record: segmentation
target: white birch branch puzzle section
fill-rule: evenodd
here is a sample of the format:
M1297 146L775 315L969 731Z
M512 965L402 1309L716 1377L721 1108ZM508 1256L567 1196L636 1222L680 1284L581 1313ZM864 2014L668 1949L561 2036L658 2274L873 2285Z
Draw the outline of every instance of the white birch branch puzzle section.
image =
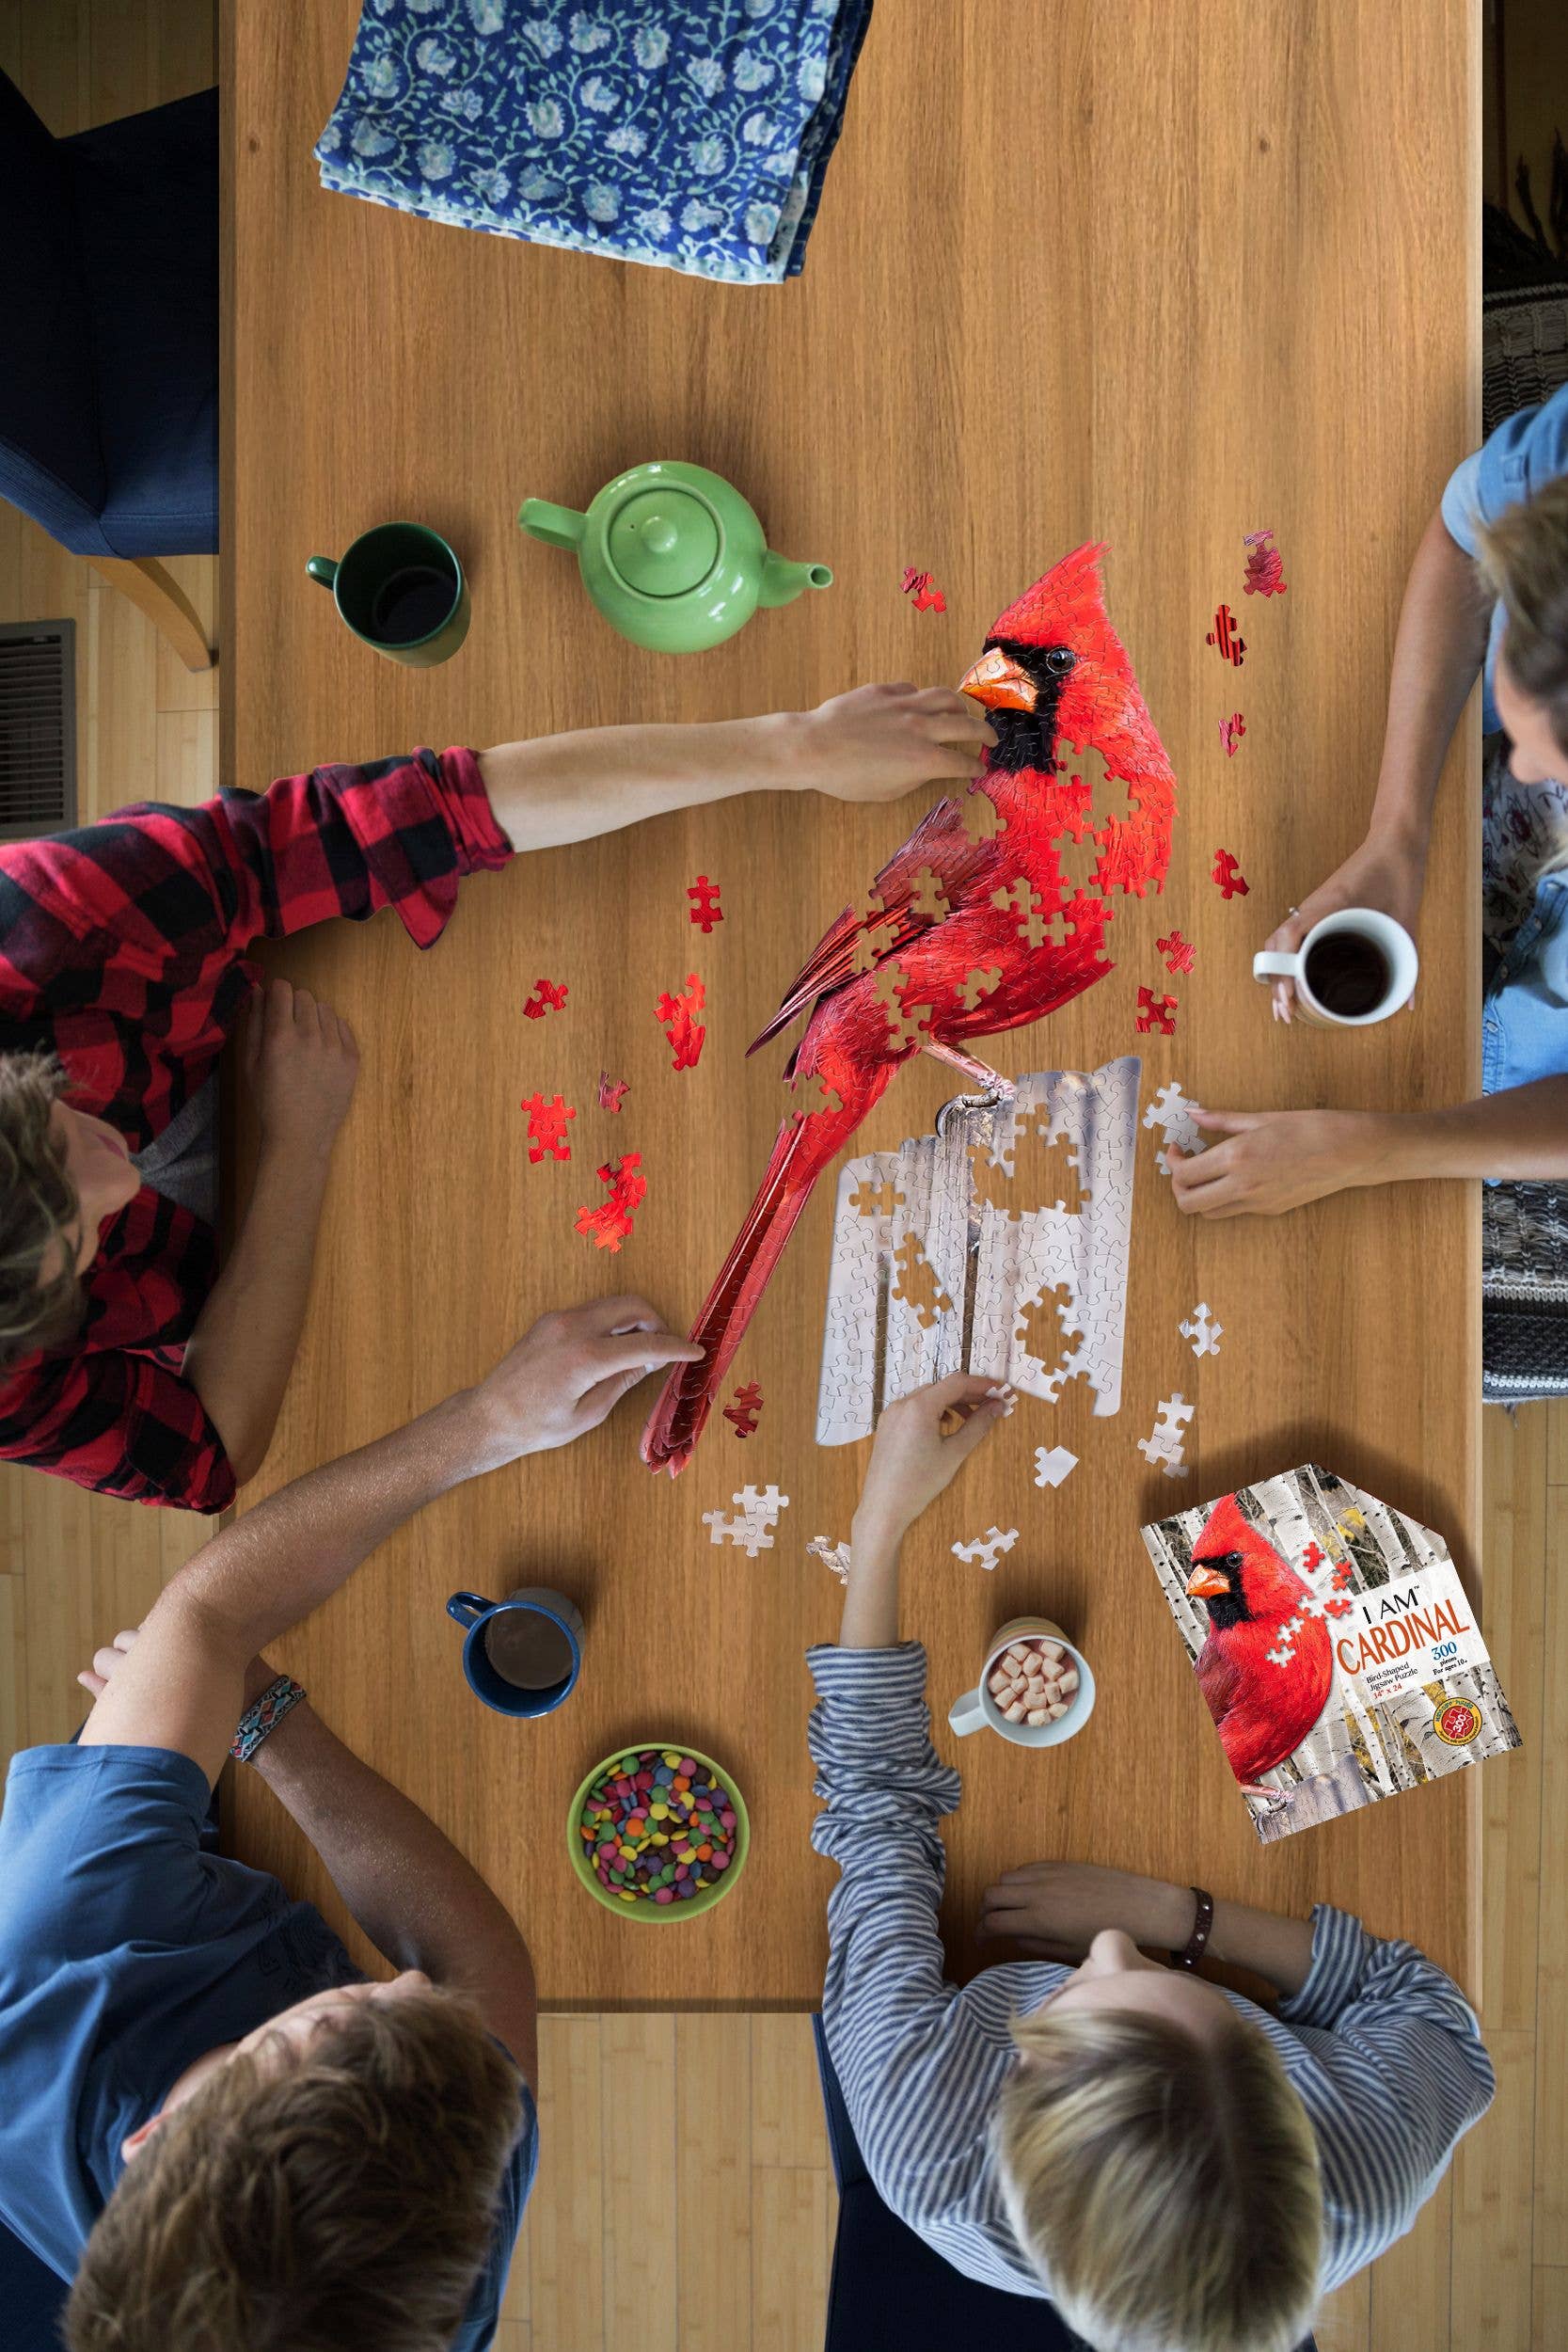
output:
M1143 1536L1234 1773L1246 1791L1258 1836L1267 1843L1522 1744L1474 1612L1442 1535L1313 1463L1144 1526ZM1207 1566L1211 1577L1204 1596L1190 1590ZM1232 1504L1236 1515L1211 1526Z
M1019 1078L1011 1103L958 1096L938 1115L938 1133L908 1138L897 1152L866 1153L844 1165L838 1182L816 1431L824 1447L852 1442L870 1434L883 1406L961 1368L1054 1404L1068 1379L1087 1379L1098 1416L1117 1413L1120 1399L1141 1061L1125 1056L1090 1073L1043 1071ZM978 1196L974 1180L976 1152L1024 1187L1037 1169L1039 1194L1062 1186L1056 1197L1008 1209ZM1031 1307L1053 1305L1061 1339L1053 1358L1036 1357L1027 1344ZM1015 1156L1026 1139L1031 1147L1026 1172Z

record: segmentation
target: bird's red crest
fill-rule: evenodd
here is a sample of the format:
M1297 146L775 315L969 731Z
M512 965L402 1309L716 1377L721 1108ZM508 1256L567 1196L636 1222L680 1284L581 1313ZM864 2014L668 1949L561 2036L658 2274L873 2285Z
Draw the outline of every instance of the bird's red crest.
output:
M1016 600L992 625L991 637L1028 644L1091 644L1111 628L1104 605L1100 572L1101 560L1107 551L1105 543L1086 543L1063 558Z

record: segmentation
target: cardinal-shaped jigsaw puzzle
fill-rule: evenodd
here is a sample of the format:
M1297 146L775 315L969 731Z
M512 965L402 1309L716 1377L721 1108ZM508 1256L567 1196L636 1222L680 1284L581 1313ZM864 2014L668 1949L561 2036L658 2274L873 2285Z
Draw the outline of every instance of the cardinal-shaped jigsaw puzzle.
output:
M1164 889L1177 803L1175 777L1104 604L1099 570L1104 548L1091 543L1065 557L1001 614L960 688L987 707L997 739L974 785L938 803L876 878L866 899L835 916L751 1051L803 1015L807 1025L782 1074L825 1106L786 1110L753 1202L691 1330L704 1357L672 1370L642 1435L643 1459L674 1476L690 1457L752 1315L816 1180L845 1148L901 1066L919 1051L950 1063L1001 1103L1011 1089L966 1049L976 1040L1037 1022L1106 976L1117 897ZM1081 887L1065 874L1063 849L1093 843L1094 863ZM1006 1373L1014 1346L1012 1331L994 1335L985 1368ZM956 1312L962 1293L945 1285L946 1309L925 1297L933 1314ZM1103 769L1108 805L1095 806L1093 768ZM968 1184L954 1197L960 1226L968 1215Z
M1247 1797L1259 1836L1266 1843L1522 1743L1453 1561L1441 1535L1316 1465L1309 1464L1142 1528L1144 1537L1235 1776Z

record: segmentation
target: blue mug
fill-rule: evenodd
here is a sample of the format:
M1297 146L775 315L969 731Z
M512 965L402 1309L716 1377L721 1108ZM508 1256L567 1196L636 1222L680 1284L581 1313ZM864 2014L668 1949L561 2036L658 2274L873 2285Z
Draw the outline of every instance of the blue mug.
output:
M488 1707L510 1716L535 1719L547 1714L562 1704L576 1686L581 1671L584 1622L578 1608L560 1592L542 1587L518 1589L499 1604L469 1592L452 1593L446 1605L449 1616L467 1629L463 1650L464 1672L470 1688Z

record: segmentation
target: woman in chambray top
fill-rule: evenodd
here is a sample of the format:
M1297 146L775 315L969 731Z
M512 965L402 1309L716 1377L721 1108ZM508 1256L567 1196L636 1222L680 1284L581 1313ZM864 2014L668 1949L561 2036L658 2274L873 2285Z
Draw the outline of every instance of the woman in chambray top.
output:
M1422 1112L1202 1112L1197 1120L1216 1141L1196 1157L1172 1152L1174 1195L1194 1215L1277 1214L1343 1187L1415 1178L1560 1179L1568 1176L1568 384L1544 403L1511 417L1452 474L1420 543L1407 584L1394 653L1383 757L1368 831L1362 845L1271 934L1268 946L1294 950L1315 921L1341 906L1379 907L1414 931L1422 893L1432 812L1444 755L1480 671L1485 747L1482 813L1484 985L1482 1098ZM1275 982L1275 1016L1291 1018L1291 982Z

